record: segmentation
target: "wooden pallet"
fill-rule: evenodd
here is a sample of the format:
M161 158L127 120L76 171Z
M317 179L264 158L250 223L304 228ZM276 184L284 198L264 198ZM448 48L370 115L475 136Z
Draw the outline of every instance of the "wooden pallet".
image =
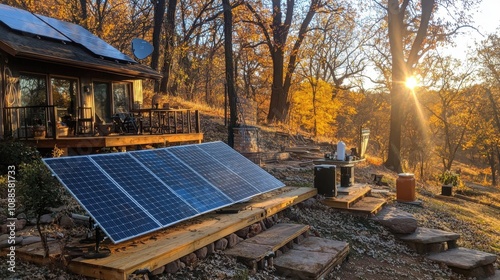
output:
M263 232L251 238L245 240L239 243L232 248L224 251L225 255L235 256L241 261L248 265L253 266L266 257L273 254L280 248L291 242L296 238L309 230L309 225L293 224L284 224L278 224Z
M385 203L386 205L386 200L382 198L368 197L364 197L349 208L349 212L350 211L366 214L373 215L380 211Z
M111 256L101 259L88 259L78 258L71 261L68 267L71 272L100 279L127 279L128 275L137 270L147 269L151 271L199 249L240 229L271 216L284 209L314 196L318 193L315 188L299 188L285 187L286 191L276 195L265 194L263 198L255 198L249 207L235 214L207 214L163 231L150 234L141 238L109 246L112 252Z
M355 184L354 186L347 188L339 188L337 197L329 198L325 198L322 203L333 208L348 209L358 201L370 193L371 189L368 185L360 184Z

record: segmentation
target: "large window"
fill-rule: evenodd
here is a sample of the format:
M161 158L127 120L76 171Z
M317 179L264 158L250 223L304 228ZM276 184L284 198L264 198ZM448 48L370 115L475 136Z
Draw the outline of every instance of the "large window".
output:
M20 84L20 106L42 106L47 105L47 92L46 77L45 75L25 74L21 74L19 78Z
M96 118L98 117L100 121L108 122L112 122L112 115L119 113L128 112L131 108L130 104L132 99L131 94L130 83L112 83L112 84L104 82L94 82L94 99Z
M52 102L57 108L58 117L62 118L65 116L75 116L76 112L77 102L77 88L78 82L76 79L64 78L51 78L51 82Z

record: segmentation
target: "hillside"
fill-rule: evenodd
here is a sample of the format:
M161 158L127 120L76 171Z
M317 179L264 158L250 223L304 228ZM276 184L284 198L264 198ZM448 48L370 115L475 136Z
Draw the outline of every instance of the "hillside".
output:
M327 207L320 203L318 199L311 199L288 209L279 215L280 222L301 223L310 225L312 235L349 242L351 250L348 260L336 268L329 274L328 279L466 279L446 268L438 265L417 254L385 228L368 217L356 215ZM382 174L384 186L372 186L379 191L373 193L388 200L387 208L392 206L413 214L418 221L419 226L455 232L462 236L458 241L459 246L493 253L500 257L500 193L499 189L485 186L472 182L467 182L463 194L444 199L437 195L441 191L435 182L417 183L417 198L420 204L399 203L395 201L395 181L398 175L383 167L376 158L370 158L356 168L355 181L362 183L371 183L371 174ZM260 271L252 275L247 268L222 252L218 252L190 267L186 267L173 274L164 273L156 276L152 279L285 279L274 275L272 269ZM290 159L267 161L262 167L289 186L313 186L313 166L310 159L301 159L293 155ZM68 274L60 269L48 267L40 267L18 261L16 275L6 273L6 262L2 260L0 278L5 279L82 279L82 277ZM227 140L227 129L222 118L202 112L202 124L205 134L205 141ZM271 155L283 148L283 143L276 135L277 129L262 127L259 137L259 147L264 154ZM328 149L328 145L321 145L322 149ZM500 264L500 258L497 258L497 268ZM312 146L319 143L307 142ZM144 279L143 275L136 279Z

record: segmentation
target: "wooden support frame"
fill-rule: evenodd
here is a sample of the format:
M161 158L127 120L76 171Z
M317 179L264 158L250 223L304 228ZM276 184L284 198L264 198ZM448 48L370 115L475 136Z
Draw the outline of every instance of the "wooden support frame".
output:
M192 220L161 232L151 234L145 237L109 246L112 252L111 256L101 259L87 259L79 258L71 261L68 268L71 272L100 279L127 279L128 275L137 270L146 269L151 271L175 260L222 238L240 229L262 220L267 217L271 216L284 209L312 197L317 194L317 190L313 188L298 188L287 187L280 189L284 192L271 197L253 199L245 209L236 214L208 214ZM117 248L123 248L117 252Z

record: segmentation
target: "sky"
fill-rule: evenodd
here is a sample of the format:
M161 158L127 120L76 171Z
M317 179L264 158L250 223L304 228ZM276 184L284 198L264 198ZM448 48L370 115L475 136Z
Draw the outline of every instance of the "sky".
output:
M500 27L500 18L499 14L500 2L497 0L483 0L474 16L474 26L484 35L494 33L496 29ZM446 54L449 54L458 58L466 58L467 48L474 48L476 40L478 42L485 39L475 30L468 28L456 39L457 45L456 47L450 47L442 51Z

